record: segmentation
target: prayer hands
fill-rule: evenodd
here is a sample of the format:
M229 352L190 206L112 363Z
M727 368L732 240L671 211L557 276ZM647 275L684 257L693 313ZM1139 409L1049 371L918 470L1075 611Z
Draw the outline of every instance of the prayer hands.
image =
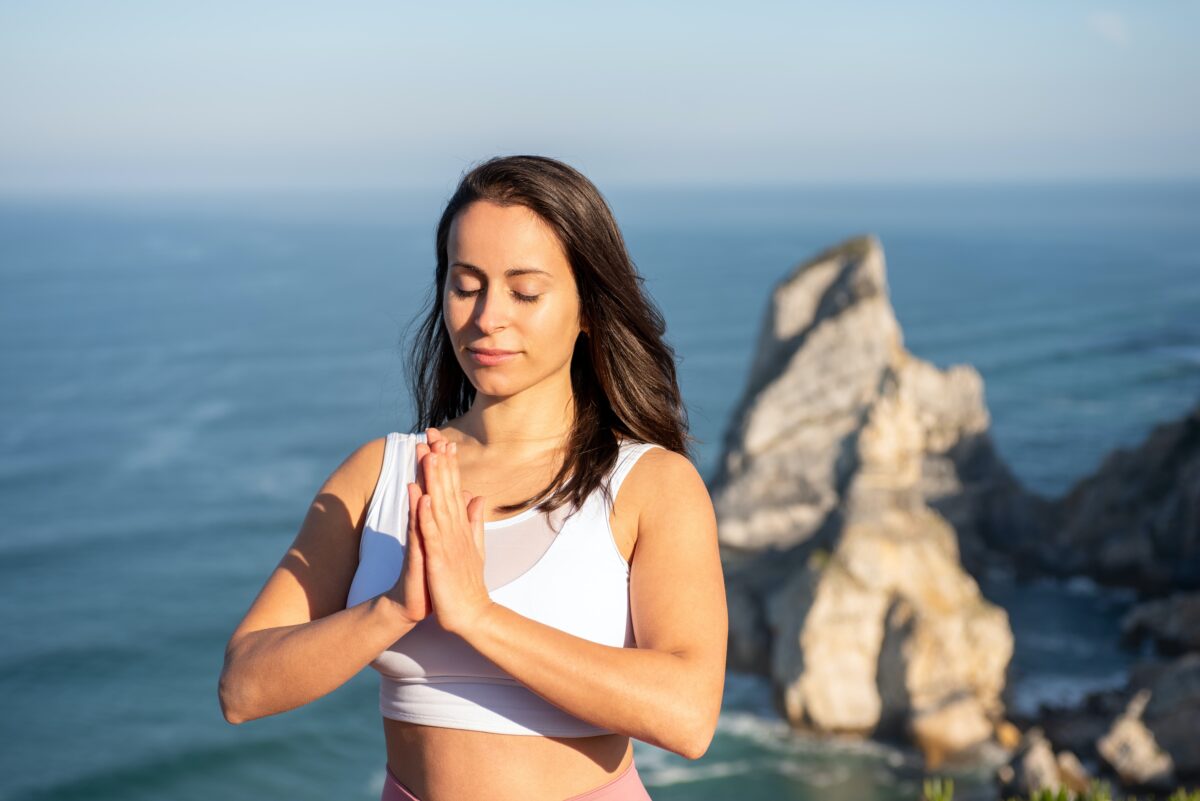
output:
M392 591L404 615L415 624L433 612L444 629L462 635L492 603L484 581L484 496L473 496L461 489L456 447L433 427L426 431L428 444L417 444L418 482L408 484L409 514L406 554L400 577Z

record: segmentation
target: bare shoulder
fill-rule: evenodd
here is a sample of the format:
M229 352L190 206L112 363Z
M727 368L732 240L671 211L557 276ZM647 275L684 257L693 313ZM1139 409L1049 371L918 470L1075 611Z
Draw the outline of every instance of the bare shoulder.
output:
M686 455L656 446L644 452L627 475L622 491L628 486L634 531L631 537L633 546L631 556L675 558L681 551L708 550L717 552L717 526L714 508L706 485L698 470Z
M357 524L369 504L382 471L386 448L387 437L379 437L362 444L347 456L329 476L318 494L318 501L321 495L328 493L338 498L351 513Z
M683 454L660 447L652 447L641 455L627 476L623 487L628 486L640 519L683 506L707 508L711 513L712 507L711 499L702 476L689 458Z

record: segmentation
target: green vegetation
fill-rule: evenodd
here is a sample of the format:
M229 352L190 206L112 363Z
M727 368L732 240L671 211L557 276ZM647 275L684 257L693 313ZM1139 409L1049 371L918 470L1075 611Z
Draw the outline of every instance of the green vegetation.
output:
M925 781L923 789L922 801L952 801L954 784L952 779L933 778Z
M1022 798L1010 797L1006 801L1114 801L1110 784L1094 780L1088 790L1082 793L1075 793L1062 788L1056 792L1044 790ZM934 778L924 781L922 801L952 801L954 786L952 779ZM1200 790L1190 791L1180 788L1170 795L1165 801L1200 801ZM1124 801L1138 801L1138 796L1126 796ZM1146 796L1143 801L1153 801L1154 796Z

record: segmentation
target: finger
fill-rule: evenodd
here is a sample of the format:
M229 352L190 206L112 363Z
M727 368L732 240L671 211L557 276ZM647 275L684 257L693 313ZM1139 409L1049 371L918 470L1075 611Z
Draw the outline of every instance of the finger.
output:
M452 490L452 497L458 498L462 494L460 470L458 460L457 448L455 443L449 443L447 448L448 454L448 469ZM456 510L462 510L462 505L456 504ZM458 515L460 520L464 519L466 515Z
M484 517L486 505L484 496L476 496L472 497L464 490L463 495L470 498L466 508L468 520L473 534L476 546L481 556L485 556Z
M431 559L435 557L441 553L441 544L440 531L434 518L431 496L425 495L420 500L418 508L418 518L422 540L426 547L425 555Z
M443 465L442 470L445 488L448 518L451 524L457 530L468 524L464 504L460 501L461 493L460 478L455 445L447 440L443 445L443 451L438 462Z
M433 509L435 513L447 526L451 525L453 518L452 504L456 497L453 492L449 477L447 457L446 453L435 453L429 458L432 466L430 475L431 481L430 493L433 499Z
M429 447L422 456L419 464L422 475L424 479L423 492L427 495L434 495L437 487L436 470L434 466L437 454L434 447Z
M423 464L424 457L430 452L429 446L424 443L418 443L416 447L417 473L417 480L422 491L427 491L428 483L425 470Z
M463 520L465 524L469 526L473 525L473 521L471 517L471 501L476 497L466 490L460 490L460 497L462 498Z
M425 492L430 498L432 503L436 504L440 495L437 463L439 458L438 454L431 448L430 453L425 456L422 463L426 478L426 483Z
M419 565L423 556L423 547L420 541L420 535L418 529L418 509L422 495L420 488L416 483L409 482L407 486L409 504L408 525L406 541L406 547L414 559L414 566Z

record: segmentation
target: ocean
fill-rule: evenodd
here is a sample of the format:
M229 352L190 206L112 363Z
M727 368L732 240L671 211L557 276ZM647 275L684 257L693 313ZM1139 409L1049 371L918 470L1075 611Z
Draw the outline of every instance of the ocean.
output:
M5 198L0 203L0 592L0 799L377 799L385 773L376 674L368 668L335 692L298 710L233 727L221 717L215 689L227 638L290 543L322 480L362 442L412 425L402 362L404 329L428 297L433 269L433 231L448 190L408 192ZM730 413L738 401L770 289L797 263L851 235L876 233L885 249L892 300L910 352L939 366L968 362L982 373L998 451L1028 488L1055 496L1095 469L1110 450L1137 444L1155 424L1180 416L1200 398L1200 183L1000 186L617 189L606 191L646 285L665 314L704 475L712 475ZM639 769L654 799L911 799L919 796L920 770L906 753L883 745L821 741L791 732L773 710L763 680L731 673L718 732L706 756L694 762L635 742ZM984 592L1008 608L1017 634L1013 699L1021 709L1118 682L1133 657L1116 648L1117 620L1132 599L1077 581L1021 587L989 582ZM958 799L992 797L985 776L960 774Z

